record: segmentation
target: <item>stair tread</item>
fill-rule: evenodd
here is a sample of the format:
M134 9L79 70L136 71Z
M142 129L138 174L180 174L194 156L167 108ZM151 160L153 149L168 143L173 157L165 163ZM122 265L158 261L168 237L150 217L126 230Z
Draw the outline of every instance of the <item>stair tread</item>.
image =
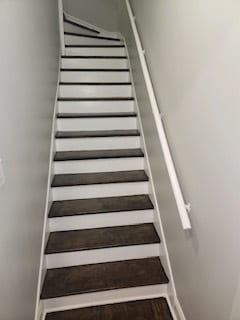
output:
M80 24L76 22L71 21L67 19L64 17L64 22L78 27L82 29L84 29L92 32L96 34L100 34L100 32L96 30L86 26Z
M120 68L122 69L116 68L98 68L61 68L60 71L63 72L130 72L130 69L128 68Z
M97 131L59 131L57 132L55 137L58 138L83 138L112 137L125 137L136 136L140 136L140 132L137 130L101 130Z
M64 59L115 59L120 60L118 59L123 60L121 59L125 60L128 59L127 56L114 56L98 55L95 56L91 55L92 56L86 55L62 55L61 58Z
M79 151L66 151L56 152L54 160L57 161L81 160L94 159L118 158L139 157L143 157L144 155L141 149L118 149L114 150L101 150Z
M57 187L78 186L82 185L103 184L118 183L139 182L148 181L148 177L144 170L133 170L131 171L107 172L88 173L72 174L58 174L54 176L52 183L52 187Z
M121 42L122 40L123 39L108 37L96 35L90 35L78 33L72 32L64 32L64 35L68 35L72 36L88 38L103 40L107 40L112 41Z
M146 210L153 210L153 205L148 195L136 195L134 196L106 197L102 198L80 199L75 200L55 201L52 204L49 214L49 218L55 218L67 216L81 215L92 214L97 214L115 212L135 211Z
M58 101L130 101L134 100L134 97L90 97L86 98L74 97L60 97L59 96Z
M123 44L104 44L106 45L98 44L93 44L77 45L78 44L72 45L74 44L70 45L66 44L65 47L68 48L125 48L125 45Z
M119 289L151 285L164 284L169 282L162 266L159 257L152 258L129 260L114 262L102 263L62 268L52 269L47 270L41 296L41 299L47 299L72 295Z
M119 118L124 117L135 117L138 115L134 112L114 112L112 113L59 113L57 114L57 118L110 118L115 117Z
M113 227L100 228L96 229L91 229L72 231L66 231L56 232L50 233L49 239L46 247L45 254L53 254L58 253L79 251L96 249L117 247L160 243L160 240L156 231L153 224L143 224L127 226Z
M59 84L62 86L75 86L73 85L80 86L129 86L133 84L130 82L60 82Z
M48 313L45 320L104 320L108 319L121 320L125 319L138 320L173 320L166 298L156 298L154 299L143 300L137 301L126 302L104 305L96 306L78 309L63 311L58 312Z

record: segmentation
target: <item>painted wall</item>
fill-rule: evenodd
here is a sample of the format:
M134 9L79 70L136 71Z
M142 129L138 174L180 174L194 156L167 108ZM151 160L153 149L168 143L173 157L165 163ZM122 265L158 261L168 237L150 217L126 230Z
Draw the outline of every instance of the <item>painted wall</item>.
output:
M108 31L114 31L112 32L118 31L118 13L117 0L77 0L63 0L64 10L71 15L78 18L97 26L107 30Z
M0 0L0 39L1 43L0 58L1 63L0 84L0 156L3 160L6 178L6 185L0 189L0 262L0 319L9 320L33 320L34 313L40 256L40 251L47 181L52 114L54 106L57 78L59 44L58 37L58 20L57 1L39 0Z
M159 105L164 115L164 121L168 137L186 200L190 201L192 205L191 217L193 229L190 233L182 230L178 214L169 182L148 100L131 30L122 0L121 28L128 42L141 114L161 213L179 299L184 310L187 320L209 319L214 320L232 320L240 319L237 297L237 288L239 279L240 261L239 249L240 237L239 229L240 223L239 207L240 191L240 156L239 149L240 133L239 126L240 110L239 106L240 96L239 84L240 76L240 66L239 62L240 48L239 36L240 30L239 14L240 3L234 0L193 2L189 0L177 1L149 0L132 0L132 4L141 36Z

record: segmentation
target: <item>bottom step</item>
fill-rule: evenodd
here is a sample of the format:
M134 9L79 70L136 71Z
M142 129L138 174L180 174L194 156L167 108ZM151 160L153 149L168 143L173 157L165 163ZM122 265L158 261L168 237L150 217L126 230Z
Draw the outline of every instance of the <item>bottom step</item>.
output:
M168 304L165 298L158 298L156 299L145 300L122 303L105 305L72 310L50 313L46 315L46 320L102 320L110 319L119 320L128 319L135 320L139 319L146 320L173 320Z

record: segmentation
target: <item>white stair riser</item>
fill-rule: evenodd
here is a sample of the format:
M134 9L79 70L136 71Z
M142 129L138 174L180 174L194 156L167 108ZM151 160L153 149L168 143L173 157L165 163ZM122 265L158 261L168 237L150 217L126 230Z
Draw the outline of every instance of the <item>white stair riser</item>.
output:
M129 149L140 148L140 137L113 137L111 138L90 138L68 139L56 139L56 150L59 151L71 151L92 150L96 150L119 149Z
M103 86L97 85L99 86L89 85L62 85L60 86L59 95L61 97L79 97L83 98L106 97L131 97L132 95L132 87L131 85L113 86L106 86L108 85Z
M54 162L54 174L66 174L100 172L105 172L110 171L110 172L134 170L144 170L144 158L133 158L111 159L100 159L92 160L70 161L58 161Z
M63 102L59 101L58 104L58 112L61 113L108 113L119 112L119 110L122 112L133 112L135 108L135 102L133 101L114 101L114 103L111 101L71 101L67 102L65 101Z
M103 197L126 196L134 195L139 194L148 194L148 182L130 182L126 183L117 183L88 185L65 187L52 187L52 197L53 201L63 200L84 199Z
M128 68L128 63L127 59L106 59L100 58L102 59L92 58L85 59L81 58L62 58L62 63L61 61L62 68L70 68L76 69L80 68L89 69L87 68L93 69L97 68L110 69L115 69L113 68L119 69L123 69Z
M97 33L96 32L81 28L80 26L77 26L64 22L64 31L67 32L71 32L84 34L89 35L97 35Z
M126 53L125 48L106 48L97 47L93 48L67 48L65 49L65 53L66 55L75 56L79 55L94 56L126 56Z
M81 265L100 263L119 261L134 259L140 259L154 257L159 256L160 244L147 244L145 245L125 246L112 248L89 250L56 254L52 254L46 255L47 269L67 267Z
M137 129L137 122L136 117L116 118L111 117L113 118L94 118L72 119L58 119L57 122L57 128L60 132L61 131L87 130L106 130Z
M64 82L129 82L130 80L130 75L128 71L62 71L61 74L61 81Z
M68 45L119 45L124 43L122 41L118 41L101 39L89 38L77 36L67 35L65 35L65 44Z
M162 296L166 296L168 292L168 285L164 284L165 285L159 285L145 286L130 288L115 290L104 291L91 293L58 298L44 300L43 303L44 307L47 312L51 312L72 309L101 305L105 304L118 303L123 302L140 300L160 297Z
M95 228L112 227L117 226L131 225L147 223L153 223L153 210L138 210L136 211L113 212L107 213L95 214L79 215L71 216L56 218L49 218L49 228L51 232L63 231L88 229Z

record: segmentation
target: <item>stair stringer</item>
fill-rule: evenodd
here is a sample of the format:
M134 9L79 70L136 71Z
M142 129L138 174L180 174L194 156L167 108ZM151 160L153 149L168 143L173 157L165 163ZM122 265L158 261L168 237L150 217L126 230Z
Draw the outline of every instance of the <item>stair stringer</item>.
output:
M120 34L122 33L114 32L110 32L104 29L97 26L91 24L81 19L74 17L68 13L64 11L64 15L67 19L71 21L79 24L96 31L99 32L98 36L110 36L110 37L123 39L123 36Z
M158 233L161 240L159 252L162 264L167 275L169 279L169 283L167 286L167 292L163 295L167 300L173 316L175 320L186 320L177 297L176 289L173 274L170 260L163 227L162 222L160 209L158 203L156 194L156 190L153 181L153 177L149 159L148 151L145 138L141 117L140 110L138 104L138 99L136 93L131 64L131 61L127 45L125 39L124 39L126 54L128 58L129 63L130 75L130 80L132 84L133 97L135 98L135 111L137 114L138 124L138 128L141 134L141 148L144 152L145 166L145 170L149 178L149 196L154 206L154 225Z
M56 116L58 108L59 85L61 78L61 71L60 73L61 65L61 52L60 50L59 55L58 77L56 93L55 98L53 115L52 119L52 123L51 140L49 156L49 164L48 177L46 199L45 206L43 227L41 247L41 253L39 267L39 273L38 278L37 291L34 320L43 320L45 316L44 307L40 297L41 292L47 268L46 267L46 258L44 253L46 245L50 231L49 224L48 215L52 202L52 198L51 185L54 174L54 163L53 158L56 151L55 137L56 131Z

